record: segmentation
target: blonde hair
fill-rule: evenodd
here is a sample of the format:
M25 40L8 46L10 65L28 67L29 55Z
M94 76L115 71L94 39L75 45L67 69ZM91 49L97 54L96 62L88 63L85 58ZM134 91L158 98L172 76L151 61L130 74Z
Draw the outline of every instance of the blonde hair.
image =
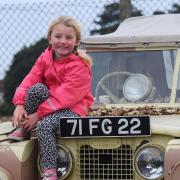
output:
M61 16L52 21L49 27L47 35L47 39L49 40L53 30L56 25L61 24L62 24L68 27L72 27L75 31L76 35L76 39L78 43L81 39L81 29L79 24L74 18L67 16ZM74 50L75 53L89 65L92 65L92 60L90 56L89 56L85 53L79 53L77 49L77 47L75 47Z

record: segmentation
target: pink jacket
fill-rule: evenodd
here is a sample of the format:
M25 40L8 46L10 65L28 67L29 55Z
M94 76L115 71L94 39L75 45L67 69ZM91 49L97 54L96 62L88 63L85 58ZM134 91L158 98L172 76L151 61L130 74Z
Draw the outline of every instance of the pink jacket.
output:
M16 90L13 100L14 105L20 104L24 104L26 94L28 89L33 85L40 82L46 85L48 89L50 94L49 98L40 105L37 110L40 120L47 115L56 111L60 109L68 108L72 110L73 112L77 113L81 116L87 115L89 108L93 102L93 97L91 93L91 68L79 57L74 54L72 54L68 57L60 61L53 61L52 54L52 50L50 46L39 57L29 73L22 82Z

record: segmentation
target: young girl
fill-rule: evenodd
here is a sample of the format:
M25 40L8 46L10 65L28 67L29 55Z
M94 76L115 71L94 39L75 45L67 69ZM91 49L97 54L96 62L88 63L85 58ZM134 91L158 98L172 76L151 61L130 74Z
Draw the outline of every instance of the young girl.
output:
M42 53L29 73L22 82L17 89L14 96L13 101L16 107L14 111L12 121L14 126L18 126L22 127L9 134L9 139L21 140L26 138L29 136L29 132L36 126L38 140L40 145L43 159L43 167L44 179L49 180L57 180L56 167L56 163L57 153L56 148L55 133L59 128L59 122L61 117L74 117L87 115L89 108L93 102L93 98L91 92L91 68L92 62L90 57L85 53L83 51L77 50L77 46L80 40L80 28L76 21L72 18L63 16L56 19L50 25L47 37L49 41L49 47Z

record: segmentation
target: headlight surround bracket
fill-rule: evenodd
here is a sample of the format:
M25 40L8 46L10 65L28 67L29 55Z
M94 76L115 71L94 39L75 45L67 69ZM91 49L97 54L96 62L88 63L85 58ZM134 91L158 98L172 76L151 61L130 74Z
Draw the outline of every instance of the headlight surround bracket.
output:
M164 175L164 161L165 151L162 147L158 145L153 145L148 144L141 146L136 152L134 158L134 166L137 173L139 177L149 180L153 180L162 179Z

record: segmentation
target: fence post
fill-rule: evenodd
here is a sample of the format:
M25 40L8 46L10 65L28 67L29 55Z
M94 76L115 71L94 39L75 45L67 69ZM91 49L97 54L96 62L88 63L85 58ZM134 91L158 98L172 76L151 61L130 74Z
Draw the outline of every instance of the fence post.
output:
M120 22L121 22L126 19L126 18L131 17L131 9L132 11L131 4L131 0L120 0L119 6L120 8L120 18L119 16Z

